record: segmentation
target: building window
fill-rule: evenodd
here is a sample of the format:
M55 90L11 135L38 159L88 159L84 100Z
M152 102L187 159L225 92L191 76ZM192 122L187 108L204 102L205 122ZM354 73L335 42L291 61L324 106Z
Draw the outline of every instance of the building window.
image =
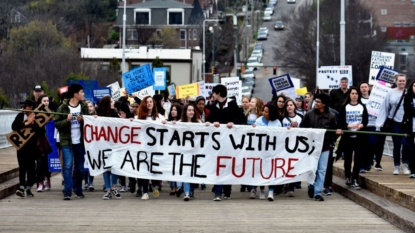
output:
M406 72L407 70L407 59L408 53L400 53L399 56L399 70L402 72Z
M401 27L401 22L394 22L394 27Z
M185 29L181 29L180 32L180 40L186 40L186 30Z
M198 36L197 33L197 29L193 29L193 40L197 40Z
M190 29L188 31L188 40L192 40L193 36L192 37L193 33L193 31L194 30Z
M387 31L387 27L383 26L382 25L381 30L382 32L386 32Z
M134 21L136 25L151 25L151 10L149 9L134 9Z
M129 40L136 40L138 39L138 35L137 30L127 30L127 35L126 39Z
M382 15L386 15L387 13L387 9L381 9L381 13Z
M183 23L183 21L182 12L169 12L169 23L167 24L172 25L182 25Z
M101 70L106 71L109 69L109 65L101 65Z
M14 17L14 22L16 23L20 23L20 14L15 14Z
M410 27L411 23L412 22L403 22L403 27Z

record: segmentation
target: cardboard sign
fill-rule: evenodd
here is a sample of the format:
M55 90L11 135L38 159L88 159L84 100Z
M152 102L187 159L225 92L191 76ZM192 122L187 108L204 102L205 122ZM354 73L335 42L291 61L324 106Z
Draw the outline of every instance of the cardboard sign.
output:
M164 67L160 68L155 68L153 69L154 77L154 84L153 86L154 90L165 90L166 88L166 68L162 68Z
M128 91L128 93L131 93L139 91L150 86L154 86L154 77L152 69L150 64L146 64L146 65L141 66L123 74L122 77L125 87Z
M68 80L68 86L75 83L81 85L83 88L85 94L84 97L87 100L94 102L93 97L93 90L98 88L98 81L96 80Z
M318 67L317 86L321 89L336 89L340 88L340 80L345 77L348 78L349 82L349 86L353 86L352 66L323 66L319 68Z
M376 80L378 81L382 81L386 83L393 84L395 83L395 75L400 73L401 72L391 69L381 66L381 67L378 74L377 73Z
M7 140L18 150L22 148L35 134L35 132L33 126L27 126L17 131L13 131L8 134L7 135ZM35 113L35 119L34 124L36 124L40 128L44 126L53 118L53 114L41 113ZM34 110L37 111L51 112L48 108L41 104Z
M188 96L196 96L200 95L200 83L193 83L191 84L190 84L179 86L176 87L176 98L178 99L185 98Z
M120 90L120 86L118 82L118 81L111 84L107 85L107 87L111 88L111 94L112 98L114 101L118 101L118 100L121 96Z
M242 104L242 81L239 80L239 77L229 77L225 78L221 78L221 84L225 85L227 88L227 93L228 93L227 97L231 97L235 96L237 104L240 105Z
M376 51L372 51L371 61L369 79L369 84L374 85L376 82L376 77L381 67L382 66L386 68L392 69L394 68L395 54L393 53L380 52Z

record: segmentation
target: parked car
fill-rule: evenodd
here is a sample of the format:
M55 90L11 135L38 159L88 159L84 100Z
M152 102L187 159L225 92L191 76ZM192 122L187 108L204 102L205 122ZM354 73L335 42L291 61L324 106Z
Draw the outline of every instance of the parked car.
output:
M296 1L297 0L287 0L287 3L294 3L295 5Z
M264 12L264 14L268 14L273 15L274 12L273 8L269 7L267 7Z
M255 86L255 80L252 78L244 78L243 81L243 83L249 84L253 86L254 88Z
M271 14L264 14L263 19L263 21L271 21L272 17L271 18Z
M276 21L274 28L276 30L284 30L284 25L282 21Z
M260 59L261 60L262 60L263 54L261 50L253 50L251 54L251 57L259 57Z
M259 32L257 38L259 40L267 40L267 34L264 32Z
M247 62L247 67L249 68L253 68L255 71L257 68L260 64L260 59L257 57L250 57Z
M242 86L241 93L243 97L246 97L251 98L252 94L252 89L251 89L247 86Z
M248 70L247 68L242 76L242 78L251 78L256 79L256 77L253 69L252 68L248 68Z
M254 50L262 50L264 54L264 47L262 43L259 42L254 45Z
M276 5L278 1L279 0L270 0L269 3L270 4Z
M269 35L269 29L266 27L261 27L260 29L259 27L259 32L263 31L264 32L268 35Z

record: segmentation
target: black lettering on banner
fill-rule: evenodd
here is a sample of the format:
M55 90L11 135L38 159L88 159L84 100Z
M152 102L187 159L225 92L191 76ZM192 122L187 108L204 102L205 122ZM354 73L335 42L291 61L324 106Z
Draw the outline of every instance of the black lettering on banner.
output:
M140 167L141 163L145 163L143 164L147 165L147 171L149 171L150 167L147 161L147 159L148 157L146 152L144 151L140 151L138 152L137 153L137 171L140 171ZM143 159L140 158L142 153L143 154L145 155L145 158Z
M172 145L174 141L177 141L177 146L180 146L181 144L180 138L179 134L177 130L175 130L171 139L169 143L169 147L170 146Z
M184 163L184 156L185 155L181 154L180 167L179 174L182 175L183 173L183 167L185 166L189 166L191 169L190 168L191 174L190 176L193 177L193 173L194 169L193 170L195 157L196 156L192 155L192 159L191 163Z
M297 136L297 140L302 143L305 147L305 149L298 149L299 152L303 153L308 151L309 147L309 146L307 142L308 138L307 138L303 136Z
M172 155L173 155L173 161L172 174L174 177L175 173L176 158L177 155L182 155L179 153L171 152L167 154Z
M211 146L214 148L212 149L219 150L220 150L221 146L220 148L220 144L219 142L215 137L216 135L220 135L220 134L219 132L215 132L213 133L212 134L212 139L216 144L216 146Z
M186 143L184 142L189 141L190 143L192 148L194 148L194 133L190 131L187 131L183 132L183 145L184 147Z
M194 164L194 176L200 178L204 178L208 177L206 175L198 174L197 171L199 167L200 169L200 165L198 165L198 159L201 158L205 158L205 155L203 154L197 154L195 155Z
M133 170L135 170L135 166L134 165L133 160L132 158L129 150L128 149L124 157L121 167L122 170L126 162L129 162L131 165Z
M157 129L157 132L160 132L160 145L163 146L164 140L163 142L164 134L164 133L168 132L168 129Z
M150 168L150 172L154 174L162 174L162 172L153 170L153 167L159 166L159 163L157 163L153 162L153 157L156 156L163 156L163 153L157 152L152 152L151 154L150 165L151 163Z
M106 152L110 152L113 150L111 149L104 149L106 150L102 150L102 158L104 167L102 168L107 169L112 167L107 167L106 164L106 159L108 159L107 154L106 156Z
M256 135L258 139L258 150L261 151L262 151L262 138L267 136L267 134L256 134Z
M276 150L276 144L277 140L276 136L271 136L273 137L273 141L270 141L270 137L268 134L267 136L265 148L266 151L268 151L270 146L273 146L273 149L271 150Z
M242 149L242 148L244 144L245 139L245 135L242 135L240 144L236 144L234 138L232 134L229 135L229 136L231 140L232 145L234 149L234 150L241 149Z
M154 140L152 142L148 142L147 145L152 146L154 146L157 142L156 137L151 134L150 131L155 131L155 128L153 127L148 127L146 130L147 137L148 136L152 139Z
M98 163L95 159L91 158L90 151L87 151L88 159L89 166L94 170L96 169L94 168L101 169L101 151L99 151L98 158Z
M199 135L201 136L200 139L200 147L203 148L204 148L205 136L207 136L210 134L206 132L198 132L196 133L195 134L195 135Z
M246 148L245 149L249 151L254 151L255 149L256 148L252 147L252 136L255 136L255 133L247 133L249 139L248 142L248 147Z

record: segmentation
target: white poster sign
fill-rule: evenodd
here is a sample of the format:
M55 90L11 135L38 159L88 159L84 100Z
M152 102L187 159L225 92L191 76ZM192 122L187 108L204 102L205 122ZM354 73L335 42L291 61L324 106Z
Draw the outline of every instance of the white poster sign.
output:
M374 85L376 82L376 77L382 65L386 68L392 69L394 68L395 54L393 53L380 52L376 51L372 51L371 62L369 78L369 84Z
M340 88L340 80L345 77L348 78L349 82L349 86L353 86L352 66L323 66L319 68L318 67L317 86L321 89L336 89Z
M379 114L380 109L383 102L388 92L392 90L391 88L381 84L382 83L375 83L372 88L370 95L369 100L366 106L368 113L369 114L377 117Z
M149 96L153 96L155 94L155 90L154 90L153 86L149 86L149 87L143 89L137 92L131 93L136 96L140 99L142 100L144 97Z
M218 85L218 83L206 83L205 82L203 90L201 87L201 94L207 101L208 99L212 93L212 90L214 86Z
M236 96L234 97L236 97L237 104L240 105L242 104L242 83L239 79L239 77L228 77L226 78L221 78L221 84L225 85L227 87L228 97Z
M107 85L107 87L111 88L112 99L115 101L119 101L117 100L121 97L120 88L118 81L116 82L115 82L111 84Z
M274 185L301 181L314 182L317 166L323 143L325 129L315 129L293 128L289 130L281 127L256 127L236 125L230 129L223 125L217 127L194 123L171 123L163 124L159 122L101 117L84 116L84 139L90 174L96 176L107 170L119 175L147 179L177 181L193 183L219 184Z

